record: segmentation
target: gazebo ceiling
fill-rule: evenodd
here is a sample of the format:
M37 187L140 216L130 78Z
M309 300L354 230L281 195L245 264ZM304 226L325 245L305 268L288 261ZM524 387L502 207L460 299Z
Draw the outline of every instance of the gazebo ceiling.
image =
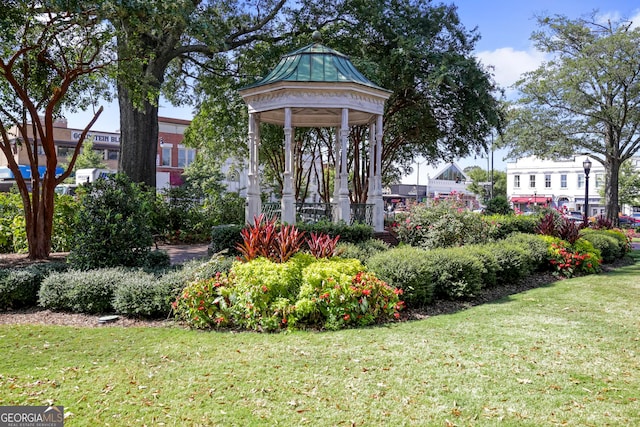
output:
M269 123L284 124L285 108L292 108L292 125L296 127L327 127L340 125L342 108L349 109L349 125L366 124L372 121L375 116L383 114L385 101L389 98L391 92L376 85L369 80L356 69L347 56L318 43L314 43L282 57L279 63L265 78L254 84L241 89L240 93L247 104L249 112L259 114L260 121Z

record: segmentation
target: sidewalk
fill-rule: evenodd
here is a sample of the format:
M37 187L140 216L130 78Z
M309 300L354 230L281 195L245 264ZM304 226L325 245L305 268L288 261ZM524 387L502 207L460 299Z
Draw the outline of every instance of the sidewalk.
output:
M172 265L184 263L189 260L196 259L208 258L208 243L202 243L200 244L192 244L170 245L159 245L158 249L165 251L168 253Z

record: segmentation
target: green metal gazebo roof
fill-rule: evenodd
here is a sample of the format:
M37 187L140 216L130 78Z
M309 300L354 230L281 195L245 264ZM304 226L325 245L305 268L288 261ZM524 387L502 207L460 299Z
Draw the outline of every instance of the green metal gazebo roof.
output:
M283 56L277 66L264 78L258 82L248 86L244 89L280 82L295 82L354 83L364 85L372 88L385 90L373 83L358 71L347 56L316 42Z

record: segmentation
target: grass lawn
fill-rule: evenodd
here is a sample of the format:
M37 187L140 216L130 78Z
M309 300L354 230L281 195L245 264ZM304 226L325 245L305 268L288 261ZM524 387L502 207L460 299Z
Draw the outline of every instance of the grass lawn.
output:
M562 281L468 310L423 320L374 328L323 333L302 332L279 334L197 332L175 328L88 328L0 325L0 405L64 405L68 426L215 425L414 426L554 426L640 426L640 251L635 251L636 263L610 273Z

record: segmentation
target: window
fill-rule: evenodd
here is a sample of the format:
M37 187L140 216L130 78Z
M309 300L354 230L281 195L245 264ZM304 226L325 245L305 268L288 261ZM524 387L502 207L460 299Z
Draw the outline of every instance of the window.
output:
M578 176L578 180L577 185L578 183L578 188L584 188L584 185L585 177L583 173L579 173Z
M119 150L114 150L110 149L108 150L107 151L107 160L118 160L119 158Z
M514 188L520 188L520 175L514 175Z
M162 147L161 161L161 165L164 166L171 166L171 148L169 147Z
M195 159L195 150L191 149L179 148L178 151L178 167L184 168L185 167L192 163Z
M561 174L560 178L561 184L561 188L563 188L563 189L567 188L567 175L565 174Z
M595 184L596 188L601 188L604 184L604 174L600 173L596 173L595 176Z
M536 186L536 176L534 175L530 175L529 178L530 179L529 186L531 188L535 188Z
M551 188L551 175L549 174L545 174L545 188Z
M59 146L57 148L57 156L61 158L73 156L74 148L72 147Z

